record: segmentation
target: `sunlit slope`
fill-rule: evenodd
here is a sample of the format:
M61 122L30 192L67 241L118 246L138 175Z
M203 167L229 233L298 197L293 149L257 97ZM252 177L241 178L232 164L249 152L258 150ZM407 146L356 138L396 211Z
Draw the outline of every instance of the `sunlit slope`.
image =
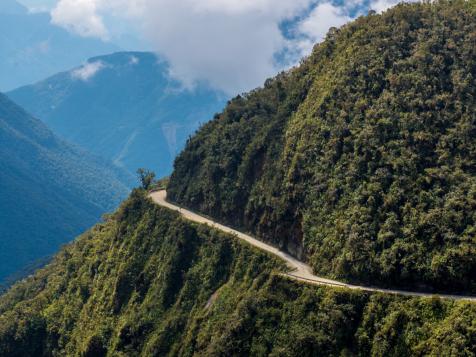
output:
M326 38L299 67L266 82L264 87L232 101L221 114L202 128L178 158L168 191L171 199L234 226L241 227L309 262L318 274L350 281L430 290L475 291L476 263L476 141L475 100L476 84L472 74L476 66L474 39L476 35L476 20L474 2L442 2L400 5L382 14L360 18L338 30L332 29Z

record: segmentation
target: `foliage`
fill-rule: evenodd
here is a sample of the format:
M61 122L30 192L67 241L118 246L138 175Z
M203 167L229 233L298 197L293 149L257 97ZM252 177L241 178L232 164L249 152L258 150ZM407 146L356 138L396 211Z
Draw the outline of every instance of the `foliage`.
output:
M143 189L148 190L154 185L155 181L155 173L149 170L143 168L139 168L137 171L137 175Z
M457 303L430 299L414 299L303 285L289 280L277 274L283 267L280 262L231 237L206 227L185 222L175 213L158 207L146 198L143 190L135 190L127 202L107 221L98 225L60 252L50 265L15 286L0 299L0 356L120 356L195 355L220 356L243 355L361 355L390 356L434 354L471 355L476 346L475 333L476 305L462 302Z
M165 176L167 177L164 177L155 181L150 189L150 190L155 191L162 190L166 190L169 182L170 180L170 176Z
M65 142L56 136L42 123L28 114L0 92L0 286L6 278L17 272L38 260L55 253L63 243L68 242L98 221L102 213L114 209L127 196L129 180L124 172L105 161L89 154Z
M309 262L317 273L340 279L416 289L476 293L476 78L476 25L473 1L456 0L399 5L381 15L362 17L338 30L334 29L301 65L266 82L264 87L230 101L224 112L200 129L177 159L168 189L168 198L232 225L241 227Z

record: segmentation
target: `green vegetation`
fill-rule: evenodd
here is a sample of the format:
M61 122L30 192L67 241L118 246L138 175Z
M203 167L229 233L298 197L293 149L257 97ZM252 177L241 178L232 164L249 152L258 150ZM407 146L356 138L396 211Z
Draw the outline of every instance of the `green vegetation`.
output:
M135 190L121 208L60 252L46 267L14 286L0 298L0 356L188 356L195 355L218 356L250 355L295 356L331 355L336 356L475 356L476 347L476 303L396 296L301 284L282 276L284 263L212 228L184 221L177 213L159 207L146 197L147 190L167 186L169 196L177 202L249 231L308 260L320 274L364 282L476 293L476 82L471 73L476 73L476 9L474 1L439 2L401 5L380 16L373 14L328 34L327 38L302 65L265 83L265 87L231 100L225 111L200 129L177 160L172 178L155 182L151 172L139 170L142 188Z
M280 262L226 235L206 227L185 222L175 213L158 207L145 197L143 190L135 190L118 211L59 253L50 265L15 286L0 299L0 356L89 356L222 355L350 355L354 354L382 356L423 355L471 355L476 346L475 332L476 304L448 302L435 299L413 299L302 285L286 279L277 273L284 268Z
M97 222L103 213L116 209L120 202L127 196L132 179L126 173L106 161L93 156L65 142L53 134L42 122L32 117L0 92L0 286L21 275L30 271L29 266L40 260L57 252L61 245L70 241Z
M264 87L232 100L222 114L201 128L178 158L168 188L169 198L234 226L241 227L309 261L317 273L351 281L437 291L476 292L476 77L476 17L475 2L458 0L399 5L381 15L362 17L338 30L331 30L327 37L300 66L267 82Z
M139 168L137 171L137 175L143 189L148 190L150 190L155 184L155 173L149 170L143 168Z

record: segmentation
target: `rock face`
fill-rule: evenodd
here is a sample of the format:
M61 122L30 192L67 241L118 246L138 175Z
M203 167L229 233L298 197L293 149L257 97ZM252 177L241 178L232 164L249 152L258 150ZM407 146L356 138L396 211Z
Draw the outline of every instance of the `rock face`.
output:
M476 228L476 141L475 100L476 84L472 69L476 68L476 27L474 2L400 5L381 15L371 14L330 33L327 37L300 66L265 83L264 87L232 100L222 113L205 125L189 142L176 161L168 196L181 204L210 215L231 225L240 226L300 257L305 256L319 274L354 281L453 291L476 291L476 246L473 233Z
M115 208L128 192L127 185L131 183L127 174L114 167L110 164L68 144L54 135L38 120L32 117L2 94L0 95L0 283L9 275L14 273L37 260L56 252L61 245L67 242L99 220L102 214Z
M177 83L170 79L167 66L152 53L124 52L90 59L85 65L67 72L61 73L31 86L27 86L8 93L10 97L48 124L54 131L69 140L110 161L134 174L138 168L143 167L154 170L159 177L171 174L174 158L183 147L187 138L203 123L223 108L225 101L223 95L203 86L190 91L183 88Z

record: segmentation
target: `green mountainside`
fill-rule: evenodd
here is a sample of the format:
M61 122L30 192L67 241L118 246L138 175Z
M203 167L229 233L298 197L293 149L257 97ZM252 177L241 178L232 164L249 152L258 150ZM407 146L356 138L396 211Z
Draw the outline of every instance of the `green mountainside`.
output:
M439 2L401 5L381 15L370 14L338 30L332 29L326 38L300 66L265 83L265 87L231 100L224 112L198 130L178 159L167 190L172 200L254 234L309 261L319 274L381 286L386 285L474 293L476 274L476 142L475 85L472 73L476 73L476 7L472 1ZM135 189L119 209L58 253L51 263L0 296L0 356L305 356L474 356L476 349L476 303L429 298L414 298L328 287L319 287L293 281L282 275L286 268L281 261L209 226L193 224L152 202L143 189Z
M350 281L435 291L476 292L476 69L476 6L474 1L441 1L431 3L401 4L381 15L369 14L339 29L331 29L326 38L300 66L267 82L263 88L233 99L224 111L199 130L176 161L168 192L171 200L251 232L309 262L318 274Z
M471 303L399 297L309 286L289 281L278 274L284 268L278 261L226 235L208 228L183 221L178 215L154 205L141 190L136 190L117 212L60 252L51 264L17 285L0 299L0 356L129 356L196 355L219 356L246 355L304 356L319 355L449 355L470 355L476 346L475 334L476 305Z
M97 222L103 213L113 210L126 197L129 190L126 185L131 183L129 176L113 166L70 145L59 139L38 120L32 117L5 96L0 93L0 286L4 279L38 260L51 255L58 251L59 247L87 229Z

